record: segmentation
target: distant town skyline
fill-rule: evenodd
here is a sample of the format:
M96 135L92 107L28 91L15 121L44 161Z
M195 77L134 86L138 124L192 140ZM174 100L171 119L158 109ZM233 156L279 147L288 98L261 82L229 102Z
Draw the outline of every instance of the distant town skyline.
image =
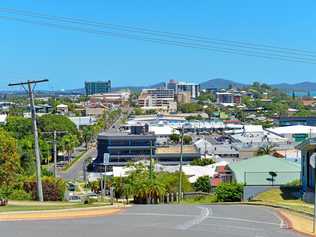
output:
M10 82L47 78L51 81L46 85L41 85L40 89L53 90L84 88L84 81L111 80L113 87L122 86L146 86L171 79L198 83L215 78L223 78L242 83L250 83L256 81L268 83L293 83L305 81L315 82L315 65L244 56L207 51L195 48L179 47L169 45L112 37L103 37L82 32L78 32L8 20L1 17L0 22L0 29L3 33L0 46L1 54L0 90L7 90ZM154 3L140 0L131 2L117 1L105 4L103 0L97 0L90 4L86 2L70 1L57 4L50 0L36 4L31 0L20 1L14 0L2 0L0 8L10 8L37 12L56 16L71 17L120 25L124 25L212 38L248 42L258 44L265 44L287 48L297 48L315 52L316 33L312 31L316 20L313 10L316 6L315 1L308 1L309 4L270 1L260 2L245 1L241 2L229 1L214 2L190 1L158 1ZM1 16L9 16L4 13L0 10Z

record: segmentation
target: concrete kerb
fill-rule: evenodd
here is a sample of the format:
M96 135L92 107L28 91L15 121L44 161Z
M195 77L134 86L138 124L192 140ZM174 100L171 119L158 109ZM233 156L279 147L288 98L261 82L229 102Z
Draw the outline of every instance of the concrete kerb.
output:
M15 221L43 220L54 220L75 219L86 218L106 216L113 215L121 212L131 205L115 205L113 206L90 207L82 208L69 208L63 209L47 210L25 211L4 212L0 213L0 222Z

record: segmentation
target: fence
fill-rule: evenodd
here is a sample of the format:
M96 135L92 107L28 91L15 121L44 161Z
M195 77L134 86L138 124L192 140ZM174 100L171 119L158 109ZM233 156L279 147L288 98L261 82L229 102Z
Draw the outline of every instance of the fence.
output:
M291 183L299 181L301 176L301 172L294 171L292 172L279 172L271 171L269 172L244 172L244 185L247 186L284 186L291 184Z
M260 193L268 190L274 187L280 187L284 192L299 193L299 189L301 174L300 172L277 172L272 171L268 172L244 172L244 182L243 199L244 201L252 199Z

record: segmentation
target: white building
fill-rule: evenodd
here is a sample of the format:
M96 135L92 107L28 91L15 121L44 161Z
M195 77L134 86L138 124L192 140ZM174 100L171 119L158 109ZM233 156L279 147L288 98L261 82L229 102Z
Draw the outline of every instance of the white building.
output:
M95 124L96 122L96 118L92 116L84 116L80 117L68 117L76 126L78 130L80 127L81 126L90 126Z
M69 106L64 104L60 104L56 106L57 113L58 113L63 115L68 114L69 110L68 107Z
M161 88L163 89L143 89L138 99L138 105L144 110L148 110L152 109L160 111L172 112L176 112L177 108L177 104L175 101L175 95L173 90L171 89L165 89Z
M191 98L197 98L200 94L200 85L195 83L179 82L175 80L170 80L167 84L167 88L173 90L175 94L182 92L188 92L191 94Z
M300 142L304 140L309 137L316 137L316 127L314 126L296 125L292 125L294 126L287 126L271 128L267 129L269 131L284 137L293 142Z
M7 121L7 114L0 114L0 125L5 125Z

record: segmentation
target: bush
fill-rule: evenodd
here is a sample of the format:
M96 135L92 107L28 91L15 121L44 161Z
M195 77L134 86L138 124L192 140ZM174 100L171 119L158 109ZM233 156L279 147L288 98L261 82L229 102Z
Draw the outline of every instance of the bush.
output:
M210 192L211 189L210 178L209 176L201 176L203 177L199 177L195 183L193 184L195 191L208 192Z
M226 183L222 183L224 184L221 184L217 187L215 192L217 199L217 201L222 202L234 202L241 201L242 196L243 192L243 187L241 184L231 183L232 184Z
M205 166L210 165L215 163L215 161L211 159L195 159L197 160L193 160L190 164L191 165L201 166Z
M30 200L32 199L32 195L31 194L26 192L23 190L14 190L8 195L8 199L13 200Z
M29 193L28 193L22 189L15 189L11 187L8 187L4 188L0 188L0 199L20 200L31 200L32 198L31 194Z
M8 199L9 196L12 191L11 189L7 188L3 188L5 187L1 188L0 189L0 199Z
M66 185L64 181L61 179L50 176L49 177L45 176L42 180L43 192L44 200L47 201L62 201L64 198L64 194L66 189ZM25 181L23 186L25 191L32 194L31 195L33 200L37 200L37 193L36 182L35 177L32 177Z

